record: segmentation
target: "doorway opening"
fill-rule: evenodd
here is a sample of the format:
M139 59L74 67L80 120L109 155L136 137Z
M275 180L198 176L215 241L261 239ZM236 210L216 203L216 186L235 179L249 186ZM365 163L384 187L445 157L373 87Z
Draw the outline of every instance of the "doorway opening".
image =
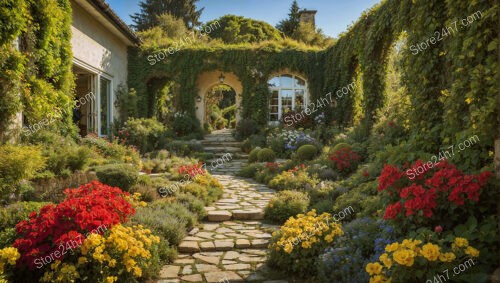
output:
M96 75L74 65L73 69L76 79L76 83L74 100L75 104L73 110L73 122L79 129L80 136L85 136L91 133L97 133L98 127L97 105L96 84Z
M216 85L210 89L206 95L205 104L206 122L204 126L206 131L210 132L214 130L229 129L234 129L236 126L236 117L237 111L236 92L231 86L222 83Z

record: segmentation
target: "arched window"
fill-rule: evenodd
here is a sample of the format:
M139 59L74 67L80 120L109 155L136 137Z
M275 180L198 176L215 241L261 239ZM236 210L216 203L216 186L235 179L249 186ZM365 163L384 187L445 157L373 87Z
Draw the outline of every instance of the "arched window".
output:
M268 82L270 92L269 115L269 122L276 122L280 121L283 115L289 111L300 111L304 109L307 104L307 100L308 94L307 89L307 85L305 80L296 76L287 74L283 74L272 78Z

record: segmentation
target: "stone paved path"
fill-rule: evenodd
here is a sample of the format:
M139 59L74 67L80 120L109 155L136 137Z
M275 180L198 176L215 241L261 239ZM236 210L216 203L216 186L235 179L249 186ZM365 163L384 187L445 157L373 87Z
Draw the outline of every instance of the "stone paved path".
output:
M276 280L276 275L265 264L267 252L267 246L272 232L280 227L261 223L264 215L263 210L274 193L274 191L251 180L235 177L234 173L238 171L245 162L245 156L233 149L240 146L230 137L230 132L223 131L207 137L208 150L222 155L227 148L226 143L231 145L234 158L215 168L208 167L211 172L224 185L224 194L222 198L211 206L206 208L208 215L206 221L190 232L188 237L184 238L179 247L179 257L173 264L165 266L161 269L159 283L196 282L222 283L235 282L249 282L286 283L286 280Z

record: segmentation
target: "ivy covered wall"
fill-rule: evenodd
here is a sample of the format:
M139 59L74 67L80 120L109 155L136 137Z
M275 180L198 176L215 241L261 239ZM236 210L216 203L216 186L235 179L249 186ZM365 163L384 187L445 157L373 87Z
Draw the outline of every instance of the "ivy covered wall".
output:
M151 66L146 57L159 51L149 50L145 51L133 50L129 51L129 86L137 91L139 97L138 108L141 116L147 116L150 112L147 108L152 94L147 92L147 86L151 81L165 79L175 81L179 88L179 93L177 107L179 111L184 111L194 117L195 109L195 98L198 92L196 82L199 75L205 72L218 70L222 72L233 73L239 78L243 86L242 101L242 117L251 118L263 125L268 121L268 90L267 81L270 75L285 70L300 74L308 80L311 94L317 97L322 91L322 76L321 53L316 50L286 49L275 47L250 48L234 46L215 48L187 48L170 55L164 60Z
M496 126L499 118L496 102L499 86L497 51L498 47L498 2L491 0L482 1L402 0L387 0L368 11L351 27L325 55L325 91L333 91L352 82L356 74L358 64L363 77L364 112L367 126L371 125L376 116L374 111L384 104L384 77L389 47L397 40L401 38L402 69L403 83L411 98L411 111L406 113L409 120L410 141L416 148L429 152L436 152L443 147L455 145L477 134L480 141L478 146L459 153L462 161L473 167L478 165L480 159L491 159ZM350 124L353 116L353 97L345 96L339 102L340 110L332 113L333 117L345 124Z
M71 35L71 6L69 0L6 0L0 2L0 140L6 138L6 133L16 113L22 110L29 124L39 123L47 119L56 119L61 122L57 126L67 132L71 130L71 119L72 91L74 83L72 71L72 57L70 41ZM63 117L57 117L57 113L63 113Z
M153 54L155 50L131 51L130 64L130 86L136 88L142 100L140 113L147 113L145 100L147 96L145 84L149 79L162 74L179 83L180 91L181 109L194 114L195 83L199 74L205 71L218 70L235 73L243 82L243 117L252 118L264 125L267 120L267 104L268 92L266 82L271 73L286 69L303 74L308 81L313 100L327 93L336 91L354 82L363 86L355 95L345 95L338 100L338 108L329 108L328 115L340 125L364 127L367 136L376 118L375 112L387 102L384 96L387 59L391 46L399 42L398 48L402 55L402 81L410 97L412 110L406 113L410 132L410 140L420 151L435 152L443 146L456 144L476 134L480 138L479 146L462 153L464 162L479 162L478 158L465 158L479 155L481 160L491 158L495 128L499 121L495 102L498 88L497 59L498 42L497 37L498 5L497 1L388 0L382 2L363 14L358 21L343 34L334 46L325 51L262 47L258 48L246 47L195 48L180 50L154 66L148 65L147 56ZM255 70L262 73L262 77L255 76Z

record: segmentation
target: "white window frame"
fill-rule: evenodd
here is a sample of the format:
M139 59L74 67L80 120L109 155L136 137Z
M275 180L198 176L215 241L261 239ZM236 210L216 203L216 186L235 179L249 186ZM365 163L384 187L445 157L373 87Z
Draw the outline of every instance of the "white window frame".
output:
M108 114L107 117L110 130L113 122L114 113L114 100L113 81L112 77L105 74L99 74L97 77L97 88L98 92L97 99L97 121L98 135L101 137L106 137L109 135L106 133L102 133L101 108L101 100L102 96L101 89L101 77L109 81L109 89L107 110Z
M280 74L272 77L268 80L268 84L272 79L279 78L280 86L276 87L269 87L269 92L271 96L274 91L278 92L278 121L271 121L271 104L272 100L270 96L268 107L268 122L271 124L279 124L283 116L282 91L292 91L293 94L292 99L292 110L296 109L295 101L296 95L295 95L297 90L304 90L304 104L303 106L305 110L308 105L308 98L309 94L308 87L308 82L303 78L299 76L291 74L286 73ZM283 87L282 78L285 76L291 76L294 83L291 87ZM303 80L306 84L302 87L295 85L295 81L298 79Z

